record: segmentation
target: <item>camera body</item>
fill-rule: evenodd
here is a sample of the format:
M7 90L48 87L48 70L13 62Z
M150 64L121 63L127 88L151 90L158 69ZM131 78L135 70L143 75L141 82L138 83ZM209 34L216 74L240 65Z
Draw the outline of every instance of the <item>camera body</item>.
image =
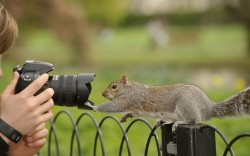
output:
M45 89L49 87L53 89L54 90L54 94L52 98L54 101L55 105L63 106L67 106L71 107L76 106L81 109L88 109L90 110L94 104L92 101L88 100L92 88L90 82L94 80L95 74L93 73L86 73L88 74L72 75L59 75L49 76L49 79L35 95L39 94L41 92ZM13 68L13 71L17 71L20 75L20 77L16 86L15 91L17 93L19 93L36 79L43 74L54 70L54 65L46 62L44 62L29 60L30 61L26 61L24 65L22 66L19 65ZM84 103L88 102L89 104L87 105Z

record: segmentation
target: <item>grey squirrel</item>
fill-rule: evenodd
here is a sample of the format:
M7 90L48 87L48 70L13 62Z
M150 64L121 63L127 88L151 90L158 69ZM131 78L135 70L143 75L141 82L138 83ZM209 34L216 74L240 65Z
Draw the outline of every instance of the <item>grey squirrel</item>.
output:
M192 124L203 121L208 120L212 118L220 118L234 116L239 116L250 115L250 87L249 87L237 94L217 104L209 99L205 92L198 87L194 85L186 84L182 83L178 84L173 84L162 86L154 86L148 85L133 81L129 81L127 77L123 76L120 80L112 82L102 94L106 98L110 100L98 106L94 106L93 109L98 112L114 113L118 113L125 112L126 114L122 117L121 122L126 122L127 118L131 117L140 116L147 116L160 119L166 122L172 122L178 125L179 123Z

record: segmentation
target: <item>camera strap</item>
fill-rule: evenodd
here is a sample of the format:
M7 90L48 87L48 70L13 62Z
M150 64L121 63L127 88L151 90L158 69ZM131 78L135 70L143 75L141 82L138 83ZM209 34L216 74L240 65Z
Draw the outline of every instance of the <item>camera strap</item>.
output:
M8 124L4 121L1 119L0 120L0 132L4 135L9 139L14 142L17 143L20 141L23 136L22 134Z

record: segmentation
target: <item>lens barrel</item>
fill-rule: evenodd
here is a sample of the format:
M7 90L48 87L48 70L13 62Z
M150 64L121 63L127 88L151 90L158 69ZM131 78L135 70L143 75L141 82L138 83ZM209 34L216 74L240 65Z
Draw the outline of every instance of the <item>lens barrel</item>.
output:
M53 98L55 105L72 107L76 106L81 109L93 109L88 107L84 104L87 102L91 102L89 103L93 104L92 102L88 100L92 88L90 82L93 81L95 74L81 74L79 75L58 75L50 76L49 79L49 83L51 88L54 89L54 94L52 98Z

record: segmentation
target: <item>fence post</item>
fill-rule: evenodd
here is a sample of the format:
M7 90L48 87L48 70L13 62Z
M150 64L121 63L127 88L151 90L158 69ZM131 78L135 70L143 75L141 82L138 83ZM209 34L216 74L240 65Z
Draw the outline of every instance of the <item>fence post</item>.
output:
M209 128L203 128L204 125L200 124L198 125L179 125L177 129L177 150L178 156L216 156L216 151L215 134L214 130L213 130Z
M216 152L215 135L214 130L205 127L201 124L197 125L179 125L177 128L176 133L176 137L172 132L172 124L164 124L161 126L162 134L162 150L163 156L176 156L178 153L178 156L216 156Z
M170 123L172 124L163 124L161 125L162 141L162 156L175 156L173 155L168 153L167 150L167 146L172 140L173 142L174 135L173 137L172 130L172 125L174 124Z

